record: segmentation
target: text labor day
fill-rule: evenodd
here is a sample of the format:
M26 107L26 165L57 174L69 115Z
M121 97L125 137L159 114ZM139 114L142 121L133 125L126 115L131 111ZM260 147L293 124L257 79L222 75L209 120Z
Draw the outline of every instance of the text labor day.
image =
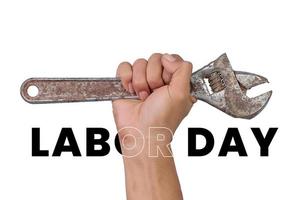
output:
M210 131L204 128L188 128L188 156L204 156L209 154L214 149L214 136ZM109 154L111 148L108 142L110 135L108 130L104 128L86 128L86 144L85 149L87 157L98 156L105 156ZM72 128L62 128L56 143L53 149L52 156L59 156L68 152L75 156L82 156L82 149L80 149L73 132ZM228 128L218 154L218 156L227 156L228 153L235 153L241 156L246 156L248 155L238 128L232 127L233 128ZM250 128L257 142L257 146L260 150L260 156L269 156L269 148L278 128L272 127L264 134L262 132L260 128ZM49 148L41 147L41 139L40 128L32 128L32 156L49 156ZM137 155L145 148L150 146L156 150L147 149L149 152L149 156L157 156L160 151L161 145L165 145L164 138L162 139L158 133L152 140L148 140L143 138L145 142L153 142L154 145L145 145L139 149L136 154ZM201 136L206 140L204 147L200 148L197 148L197 136ZM120 145L117 133L114 140L114 145L119 153L121 153ZM134 135L129 135L135 139L136 139ZM134 147L132 145L129 149Z

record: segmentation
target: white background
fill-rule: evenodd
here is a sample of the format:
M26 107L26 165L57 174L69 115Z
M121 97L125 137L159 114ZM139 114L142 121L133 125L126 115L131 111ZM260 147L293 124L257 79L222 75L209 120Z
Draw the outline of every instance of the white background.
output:
M272 88L274 92L268 105L260 115L251 120L234 119L202 102L197 103L177 131L173 144L176 163L185 199L252 199L287 199L291 200L300 198L299 145L300 140L299 125L299 60L300 32L299 23L300 15L298 2L290 0L253 1L186 1L137 1L112 0L108 1L92 0L85 1L73 0L0 0L0 89L1 93L0 116L0 199L6 200L15 199L125 199L125 190L122 160L114 147L113 139L116 133L112 115L110 102L102 102L43 105L32 105L23 101L18 93L22 82L29 77L114 77L118 63L125 60L132 62L137 58L150 56L154 52L177 53L194 64L194 69L200 68L226 51L233 66L237 70L254 72L268 77L270 84L252 91L253 96ZM31 127L41 127L41 145L43 149L49 149L51 155L62 127L72 127L83 157L74 158L68 152L59 157L31 157ZM215 138L215 146L212 152L204 157L187 157L187 131L188 127L202 127L211 131ZM109 130L111 151L108 156L95 158L85 157L85 127L103 127ZM235 152L221 158L217 156L228 127L239 127L249 157L240 158ZM270 147L270 157L259 157L259 147L249 127L260 127L264 133L271 127L280 127Z

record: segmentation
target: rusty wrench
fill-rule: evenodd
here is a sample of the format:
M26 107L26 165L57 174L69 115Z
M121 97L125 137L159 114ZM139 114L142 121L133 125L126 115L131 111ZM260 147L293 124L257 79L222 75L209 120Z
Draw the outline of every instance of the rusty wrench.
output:
M267 104L271 96L272 90L253 98L249 98L246 94L247 90L255 86L268 82L267 78L254 74L245 72L233 71L226 54L222 54L219 58L193 73L191 79L191 95L205 102L234 117L240 118L251 119L261 112ZM26 102L33 103L51 103L72 102L95 101L99 101L121 99L138 99L138 95L130 93L123 88L119 78L30 78L23 82L21 89L21 95ZM28 94L28 88L35 85L38 89L38 93L35 97Z

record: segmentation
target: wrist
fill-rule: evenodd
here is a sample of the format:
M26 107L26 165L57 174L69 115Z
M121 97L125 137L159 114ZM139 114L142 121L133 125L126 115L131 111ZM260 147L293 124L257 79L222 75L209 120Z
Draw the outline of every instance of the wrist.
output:
M122 155L129 158L138 157L136 158L142 157L146 158L147 157L171 157L172 153L170 145L173 136L173 132L169 129L162 127L152 127L147 129L149 130L144 130L136 128L132 128L121 129L118 134L119 134L119 138L120 144L122 151Z

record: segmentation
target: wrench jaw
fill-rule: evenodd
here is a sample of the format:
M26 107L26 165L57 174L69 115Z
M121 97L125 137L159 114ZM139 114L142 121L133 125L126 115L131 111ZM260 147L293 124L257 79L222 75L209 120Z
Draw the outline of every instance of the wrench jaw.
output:
M225 113L237 118L251 119L255 117L257 115L264 109L268 102L272 94L272 91L269 91L256 97L252 98L247 97L246 95L237 91L228 91L225 95L226 106Z
M234 72L226 54L222 54L221 56L201 69L193 73L191 80L193 86L191 94L198 99L208 103L209 104L231 116L238 118L251 119L261 112L267 104L271 96L272 91L267 92L254 98L250 98L246 96L247 90L255 86L269 82L266 78L255 74L244 72ZM206 77L209 82L209 87L205 82ZM211 91L207 88L211 87Z
M246 106L244 110L239 109L233 113L239 113L240 116L245 116L241 118L251 119L260 113L265 107L268 103L272 95L272 91L269 91L262 94L258 96L251 98L250 98L246 96L247 90L248 90L254 87L265 83L269 83L269 81L265 77L255 74L247 72L235 71L235 74L242 91L244 94L243 99L247 102L245 106ZM237 109L234 107L232 107L232 111Z
M235 71L235 74L238 81L242 89L246 91L247 90L251 89L251 88L265 83L269 83L268 79L262 76L252 73L239 71Z

